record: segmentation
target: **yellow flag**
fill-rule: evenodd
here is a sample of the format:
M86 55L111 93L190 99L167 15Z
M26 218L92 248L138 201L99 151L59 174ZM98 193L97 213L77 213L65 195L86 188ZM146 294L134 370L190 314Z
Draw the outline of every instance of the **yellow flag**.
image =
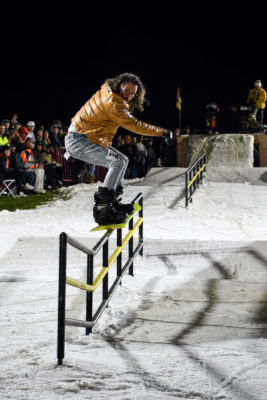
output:
M177 97L176 106L180 111L181 109L181 105L182 101L180 93L180 87L178 87L177 90Z

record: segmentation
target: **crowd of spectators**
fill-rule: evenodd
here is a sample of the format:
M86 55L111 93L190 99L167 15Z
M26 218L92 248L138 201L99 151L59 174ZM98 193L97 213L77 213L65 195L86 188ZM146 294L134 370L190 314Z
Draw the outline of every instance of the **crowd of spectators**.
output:
M14 113L10 119L3 119L0 123L0 188L5 179L15 179L18 195L25 196L30 192L36 193L57 188L63 185L65 181L63 167L66 163L63 158L65 147L64 139L69 127L64 127L60 120L54 120L48 130L42 125L36 126L34 121L28 121L25 125L18 121L18 114ZM185 126L184 130L176 129L172 140L160 140L156 137L137 136L126 131L122 134L118 133L114 139L113 146L127 156L130 161L124 178L128 179L143 178L152 167L170 167L177 166L177 137L181 135L201 134L203 132L210 134L216 134L226 132L238 132L245 133L256 132L267 133L267 127L264 123L264 111L267 95L260 80L256 80L253 87L249 92L245 107L237 107L232 105L222 113L217 103L212 102L205 106L205 120L204 129L198 130ZM92 183L100 178L94 175L97 171L94 165L90 165L75 159L71 158L68 162L72 176L69 181L79 183L83 182Z
M180 134L180 130L176 129L174 133L174 139L170 140L155 137L151 137L140 135L136 136L132 134L119 135L115 137L115 142L113 146L128 157L129 161L127 170L125 175L125 179L144 178L152 167L164 167L177 166L177 143L176 139Z
M10 119L3 119L0 123L0 185L7 179L15 179L17 190L17 196L24 197L32 193L40 193L60 187L64 185L64 174L62 157L64 153L64 139L69 127L62 126L61 120L53 120L48 130L42 125L36 126L35 121L29 121L24 124L18 121L18 115L14 114ZM124 179L143 178L152 167L176 166L176 139L171 143L153 138L140 135L136 136L127 132L115 136L113 146L127 156L130 161ZM70 158L68 163L72 173L72 182L77 183L92 183L99 179L95 166Z
M3 119L0 124L0 184L7 179L15 179L17 190L17 196L24 197L31 193L40 193L63 186L63 168L60 162L59 155L59 148L64 146L64 137L68 128L64 128L59 120L53 121L49 130L40 124L37 128L34 121L28 121L25 125L18 121L18 115L14 114L10 119Z
M129 161L125 176L125 179L130 179L141 178L145 176L149 170L155 163L155 153L152 146L153 142L152 138L139 135L138 138L127 134L123 137L122 135L118 135L116 142L112 145L117 149L128 157Z
M24 124L18 121L18 115L14 114L10 119L3 119L0 123L0 190L4 179L15 179L18 196L24 197L31 193L40 193L60 187L67 183L93 183L104 178L105 172L95 166L70 157L68 162L63 158L65 147L64 140L69 128L63 125L60 120L53 120L48 130L42 125L36 125L34 121L29 121ZM169 141L159 138L133 134L120 128L113 142L113 146L128 157L129 163L124 179L144 178L152 167L177 167L177 137L186 135L197 134L203 132L186 126L182 131L178 128L174 130L174 139ZM231 119L232 114L237 115L237 108L231 109L231 114L227 115L229 124L233 119L232 131L240 132L238 128L238 118ZM71 174L71 179L64 179L66 172L62 167L67 163ZM263 132L267 131L264 126Z

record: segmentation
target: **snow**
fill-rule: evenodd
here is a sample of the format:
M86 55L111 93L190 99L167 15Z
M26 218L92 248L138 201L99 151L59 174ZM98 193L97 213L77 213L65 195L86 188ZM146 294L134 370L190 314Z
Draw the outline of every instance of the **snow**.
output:
M206 135L189 135L188 140L187 160L186 165L189 166L204 153L206 153L209 165L209 167L216 167L227 166L227 168L236 167L253 167L254 157L254 136L249 134L230 134Z
M266 184L267 168L209 168L204 182L193 196L193 202L186 209L183 192L183 169L175 168L151 169L147 178L125 182L124 201L132 200L139 191L144 194L144 257L138 256L134 264L134 277L126 275L107 308L90 336L86 336L83 328L66 326L66 346L63 366L57 367L56 348L57 342L58 236L63 231L90 247L94 246L103 233L89 231L95 224L92 217L93 194L99 184L88 185L84 184L62 189L67 200L58 200L33 210L0 211L1 232L0 249L0 327L0 400L14 399L25 400L87 399L98 400L114 398L118 400L150 399L237 400L267 400L267 346L266 332L267 324L267 219ZM68 286L66 312L68 318L85 319L85 292ZM74 278L84 280L86 271L86 256L71 247L68 251L68 275Z

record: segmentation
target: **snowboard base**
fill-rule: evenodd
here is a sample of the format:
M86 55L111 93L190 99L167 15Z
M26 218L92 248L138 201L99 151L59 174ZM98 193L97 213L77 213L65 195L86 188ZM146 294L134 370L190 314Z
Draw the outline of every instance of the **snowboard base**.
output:
M134 208L133 212L129 215L128 216L124 222L118 224L100 225L90 230L91 232L95 231L106 230L110 230L124 228L128 222L141 208L141 206L137 204L134 204Z

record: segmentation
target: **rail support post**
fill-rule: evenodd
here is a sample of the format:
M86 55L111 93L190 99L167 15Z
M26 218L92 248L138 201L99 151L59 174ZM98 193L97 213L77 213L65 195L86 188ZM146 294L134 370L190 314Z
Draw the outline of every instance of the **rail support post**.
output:
M140 224L139 229L139 243L143 243L143 224L144 223ZM139 203L141 207L140 212L139 210L139 215L143 220L143 197L141 197ZM143 246L142 246L139 253L142 257L143 255Z
M86 296L86 320L87 322L91 322L93 317L93 292L91 291L87 291ZM94 260L93 255L87 255L87 284L92 285L93 283L93 262ZM86 335L89 335L92 331L92 327L87 327L86 330Z
M120 253L117 257L117 277L121 277L122 273L122 253ZM122 246L122 229L118 229L117 232L117 246L120 247Z
M103 246L103 255L102 259L103 265L104 268L108 268L108 263L109 254L108 256L109 249L108 242L107 240ZM109 285L108 280L108 274L107 272L103 279L103 285L102 296L103 300L108 300L108 290L109 292L108 285Z
M64 232L60 234L60 241L59 264L59 282L58 305L58 330L57 351L58 365L62 365L64 357L65 341L65 309L66 287L66 267L67 249L66 244L67 246L67 236Z
M132 259L133 257L133 237L131 237L128 244L129 248L128 246L129 259ZM129 275L133 276L134 275L133 270L133 261L132 261L129 268ZM129 222L129 230L133 230L133 220L132 218Z

